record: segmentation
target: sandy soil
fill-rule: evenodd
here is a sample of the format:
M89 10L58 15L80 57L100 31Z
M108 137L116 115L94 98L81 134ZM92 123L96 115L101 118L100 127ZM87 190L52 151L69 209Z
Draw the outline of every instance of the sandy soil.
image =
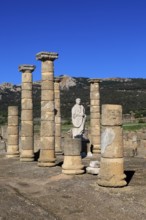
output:
M91 220L125 220L146 220L146 159L138 158L125 158L125 171L127 175L128 186L121 188L108 188L97 186L97 180L98 176L88 174L73 176L62 174L61 169L62 156L57 156L58 166L50 168L42 168L37 166L37 162L32 162L28 163L19 161L19 159L6 159L4 155L0 155L0 220L49 220ZM83 161L86 167L89 163L89 159L84 158Z

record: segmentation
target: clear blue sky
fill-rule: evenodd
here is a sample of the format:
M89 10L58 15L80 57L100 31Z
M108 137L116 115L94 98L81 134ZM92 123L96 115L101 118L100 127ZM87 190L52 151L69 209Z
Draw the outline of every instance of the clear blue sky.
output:
M18 66L21 64L32 64L36 65L36 69L33 74L34 80L41 80L41 61L36 61L35 54L41 51L59 52L59 58L55 62L55 77L64 74L77 77L83 77L100 78L113 77L146 78L146 0L0 0L0 83L5 82L10 82L16 84L21 83L21 73L18 72Z

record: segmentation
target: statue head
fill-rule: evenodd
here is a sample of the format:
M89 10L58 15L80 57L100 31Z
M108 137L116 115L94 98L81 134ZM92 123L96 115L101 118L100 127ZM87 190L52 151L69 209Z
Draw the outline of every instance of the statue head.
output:
M76 104L80 104L81 103L81 99L80 98L76 98L75 102L76 100Z

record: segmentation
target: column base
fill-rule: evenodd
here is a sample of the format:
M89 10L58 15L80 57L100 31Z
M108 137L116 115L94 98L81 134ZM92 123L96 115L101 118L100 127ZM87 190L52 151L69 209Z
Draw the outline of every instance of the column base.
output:
M30 162L34 161L34 154L33 150L22 150L20 157L20 161L23 162Z
M62 166L62 173L67 174L83 174L85 172L84 168L84 164L83 166L82 163L81 156L64 156L64 162Z
M127 185L127 182L125 181L126 175L124 174L123 161L124 161L123 158L101 158L100 167L100 169L98 177L98 182L97 180L98 185L108 187L122 187Z
M62 169L62 173L64 174L73 175L77 175L85 173L85 171L83 170L66 170Z
M56 166L56 163L54 162L44 162L38 161L38 166L41 167L52 167Z
M6 157L7 158L18 158L19 156L19 152L13 153L11 153L7 152Z

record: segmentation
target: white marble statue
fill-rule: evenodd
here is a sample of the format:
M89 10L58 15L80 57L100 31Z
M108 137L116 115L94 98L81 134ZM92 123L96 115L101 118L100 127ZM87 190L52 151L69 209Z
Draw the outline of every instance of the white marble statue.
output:
M76 99L76 104L73 106L72 111L72 125L73 123L72 134L73 138L78 137L82 137L83 133L84 133L85 121L86 119L85 110L84 106L79 103L81 103L81 99L79 98Z

